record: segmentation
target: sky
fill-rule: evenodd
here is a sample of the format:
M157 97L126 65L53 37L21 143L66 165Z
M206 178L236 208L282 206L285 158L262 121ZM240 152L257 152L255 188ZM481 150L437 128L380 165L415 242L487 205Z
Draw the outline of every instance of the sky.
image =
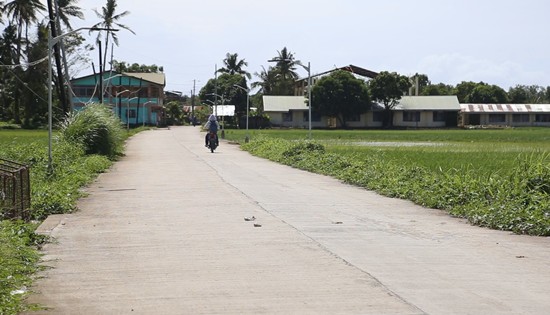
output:
M245 70L252 74L252 82L259 80L253 75L274 64L267 62L285 47L303 64L310 62L312 75L351 64L376 72L387 71L409 76L419 73L426 74L433 84L441 83L455 85L463 81L484 82L497 85L507 90L517 84L550 86L550 0L357 0L280 0L276 1L254 0L117 0L117 12L130 11L120 22L131 28L136 34L123 30L118 31L119 46L114 46L113 57L116 61L163 66L166 77L166 90L190 95L194 87L197 94L214 74L216 68L221 68L227 53L236 53L249 64ZM79 0L78 4L85 15L85 20L73 20L73 28L91 26L99 21L93 9L101 10L107 0ZM89 57L98 65L98 53L92 52ZM78 75L92 74L91 64ZM307 72L298 66L297 71L301 77L307 77ZM94 40L84 31L89 43Z

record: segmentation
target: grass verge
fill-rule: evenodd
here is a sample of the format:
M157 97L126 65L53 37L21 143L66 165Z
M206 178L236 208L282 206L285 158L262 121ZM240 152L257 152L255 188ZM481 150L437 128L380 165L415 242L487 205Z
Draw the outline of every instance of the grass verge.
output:
M417 155L397 157L392 150L373 148L367 151L360 149L336 150L329 145L305 140L289 140L261 136L248 143L243 144L242 148L256 155L284 164L309 171L332 176L346 182L366 188L387 196L407 199L424 206L444 210L454 216L466 218L473 224L522 234L550 236L550 155L542 150L516 152L512 160L507 161L508 168L483 169L470 163L462 163L441 161L440 166L426 162L430 160L430 154L423 153L425 148L413 150ZM499 155L500 150L480 152L486 156L488 166Z

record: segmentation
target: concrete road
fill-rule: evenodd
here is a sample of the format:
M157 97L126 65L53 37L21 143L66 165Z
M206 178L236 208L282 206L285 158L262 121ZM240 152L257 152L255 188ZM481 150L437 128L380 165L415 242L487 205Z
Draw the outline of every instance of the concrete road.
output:
M422 208L406 201L383 197L362 189L346 185L328 177L312 174L253 157L236 146L223 142L213 155L203 145L203 135L193 126L143 132L129 141L126 156L88 188L90 195L79 203L80 211L71 215L51 216L40 228L57 240L46 246L44 260L50 267L32 289L37 292L28 301L48 306L49 310L34 314L550 314L550 239L515 235L471 226L440 211ZM255 221L243 220L254 215Z

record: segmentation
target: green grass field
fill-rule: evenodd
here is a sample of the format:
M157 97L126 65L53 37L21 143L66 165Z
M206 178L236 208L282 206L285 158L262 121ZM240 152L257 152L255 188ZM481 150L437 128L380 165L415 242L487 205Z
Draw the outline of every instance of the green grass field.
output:
M422 166L435 170L440 169L445 170L466 168L475 169L482 173L507 172L516 165L516 158L535 154L541 154L550 152L550 128L518 128L514 129L490 130L351 130L312 130L312 139L324 145L328 151L344 155L383 155L385 159L389 159L399 163ZM266 130L249 130L250 138L267 137L291 140L308 139L308 130L283 130L270 129ZM225 137L229 140L243 142L246 132L242 130L228 130Z

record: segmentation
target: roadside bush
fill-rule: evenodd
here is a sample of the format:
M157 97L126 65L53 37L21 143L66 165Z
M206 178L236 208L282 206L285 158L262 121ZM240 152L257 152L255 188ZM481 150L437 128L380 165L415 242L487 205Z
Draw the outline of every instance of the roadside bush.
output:
M60 134L63 139L74 144L81 145L84 149L86 154L98 154L107 156L112 158L121 153L124 138L123 131L120 120L114 115L110 109L103 105L96 104L86 106L83 110L73 113L67 117L61 126Z

